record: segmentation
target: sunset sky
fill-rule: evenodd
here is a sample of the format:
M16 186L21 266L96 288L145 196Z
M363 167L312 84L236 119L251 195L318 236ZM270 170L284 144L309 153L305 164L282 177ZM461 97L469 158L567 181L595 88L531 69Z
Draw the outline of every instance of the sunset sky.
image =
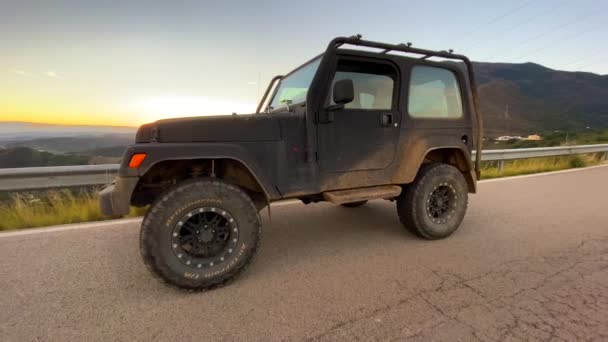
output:
M330 39L339 35L363 34L365 38L390 42L413 42L415 46L436 49L451 48L476 60L498 62L536 62L555 69L588 71L608 75L608 23L608 1L598 0L571 1L567 0L461 1L370 1L360 4L354 1L179 1L56 1L0 0L0 121L23 121L72 124L135 125L165 117L252 112L269 79L276 74L285 73L323 50Z

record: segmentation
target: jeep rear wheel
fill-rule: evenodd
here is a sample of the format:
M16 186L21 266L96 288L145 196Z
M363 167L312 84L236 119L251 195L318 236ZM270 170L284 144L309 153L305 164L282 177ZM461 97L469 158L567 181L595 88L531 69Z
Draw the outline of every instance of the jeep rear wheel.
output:
M353 208L358 207L365 205L368 201L366 200L362 200L364 201L358 201L354 202L346 203L341 204L341 206L349 208Z
M140 249L145 263L152 272L166 282L181 288L196 290L206 289L227 283L240 273L250 262L256 251L261 235L261 221L255 205L244 191L235 186L216 179L200 179L183 182L162 195L150 208L142 224L140 236Z
M468 190L466 182L461 172L453 166L447 164L433 163L422 167L414 182L406 187L397 201L397 210L401 222L409 231L421 237L432 240L444 238L452 234L460 225L466 213L468 198Z

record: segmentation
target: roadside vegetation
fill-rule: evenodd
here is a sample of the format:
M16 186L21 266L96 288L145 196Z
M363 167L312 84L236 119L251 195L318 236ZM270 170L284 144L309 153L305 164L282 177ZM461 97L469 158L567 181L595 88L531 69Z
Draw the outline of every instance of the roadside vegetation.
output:
M99 208L96 189L84 189L82 190L57 190L41 192L4 194L0 199L0 231L5 230L40 227L55 225L106 220L112 218L103 216ZM528 159L505 162L501 170L496 162L485 162L482 171L482 179L487 179L552 171L596 165L603 162L601 153L585 155ZM128 218L142 216L145 212L146 208L131 208Z
M562 170L597 165L604 162L603 152L598 154L578 155L571 156L549 157L526 159L509 161L505 161L502 167L499 167L499 162L484 162L481 175L483 179L489 179L493 178L514 176Z
M64 224L106 220L111 218L103 215L100 210L96 191L88 190L79 191L60 190L32 193L11 193L0 201L0 230L30 228ZM132 208L129 217L136 217L144 214L146 209Z

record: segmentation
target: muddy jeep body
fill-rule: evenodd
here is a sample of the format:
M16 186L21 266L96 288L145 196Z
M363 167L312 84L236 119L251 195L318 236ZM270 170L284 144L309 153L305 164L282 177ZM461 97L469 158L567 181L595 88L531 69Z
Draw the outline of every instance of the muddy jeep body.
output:
M255 114L224 115L163 120L144 125L137 132L136 143L127 148L115 183L101 191L101 207L107 215L122 215L128 213L130 206L155 205L163 201L163 196L182 184L198 180L217 181L234 187L246 195L258 211L272 202L287 199L298 199L306 203L326 201L342 204L363 203L367 200L379 198L393 200L403 198L401 206L411 205L417 195L412 192L408 200L405 191L425 174L440 173L430 166L449 166L463 185L465 192L475 193L480 163L471 159L473 147L479 150L481 139L481 122L474 76L470 61L466 57L449 52L418 49L404 44L394 45L362 40L359 36L335 38L325 52L287 75L275 77L271 82ZM447 118L417 117L408 112L412 74L415 67L427 67L448 71L456 80L461 111L460 116ZM383 107L357 108L349 105L355 97L362 104L368 95L353 93L353 80L338 81L333 78L341 68L346 68L346 75L359 65L364 65L374 74L388 75L393 83L390 105ZM315 69L303 102L283 101L280 106L273 106L282 81L288 82L290 76L314 64ZM186 285L180 283L179 274L188 273L177 270L174 279L160 271L162 278L178 286L192 288L208 287L219 282L197 282L197 278L185 276ZM431 61L431 57L459 60L465 63ZM133 155L146 155L142 162L133 167ZM348 46L368 47L368 51L344 48ZM448 202L450 189L446 187L448 195L438 203Z

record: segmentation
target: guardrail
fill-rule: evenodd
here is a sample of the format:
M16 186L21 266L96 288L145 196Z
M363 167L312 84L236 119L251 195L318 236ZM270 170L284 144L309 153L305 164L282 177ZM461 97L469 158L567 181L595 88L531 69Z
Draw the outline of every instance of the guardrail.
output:
M553 147L533 148L511 149L484 150L482 153L482 161L502 161L519 159L523 159L567 155L591 153L608 153L608 144L598 144L594 145L586 145L564 146Z
M119 168L119 164L106 164L102 165L91 165L23 168L0 169L0 191L42 190L47 189L102 185L108 184L112 182ZM502 168L504 161L510 160L591 153L604 153L604 160L608 159L608 144L565 146L556 147L488 150L482 151L482 161L499 161L498 168Z
M594 145L583 145L563 146L553 147L533 148L511 149L483 150L482 155L482 161L498 161L498 167L499 173L504 167L504 162L508 160L524 159L546 157L569 155L592 153L604 153L603 159L608 160L608 144L596 144ZM475 152L472 153L475 157Z
M115 177L119 167L119 164L104 164L102 165L89 165L67 166L15 168L0 169L0 191L42 190L47 189L102 185L111 183Z

